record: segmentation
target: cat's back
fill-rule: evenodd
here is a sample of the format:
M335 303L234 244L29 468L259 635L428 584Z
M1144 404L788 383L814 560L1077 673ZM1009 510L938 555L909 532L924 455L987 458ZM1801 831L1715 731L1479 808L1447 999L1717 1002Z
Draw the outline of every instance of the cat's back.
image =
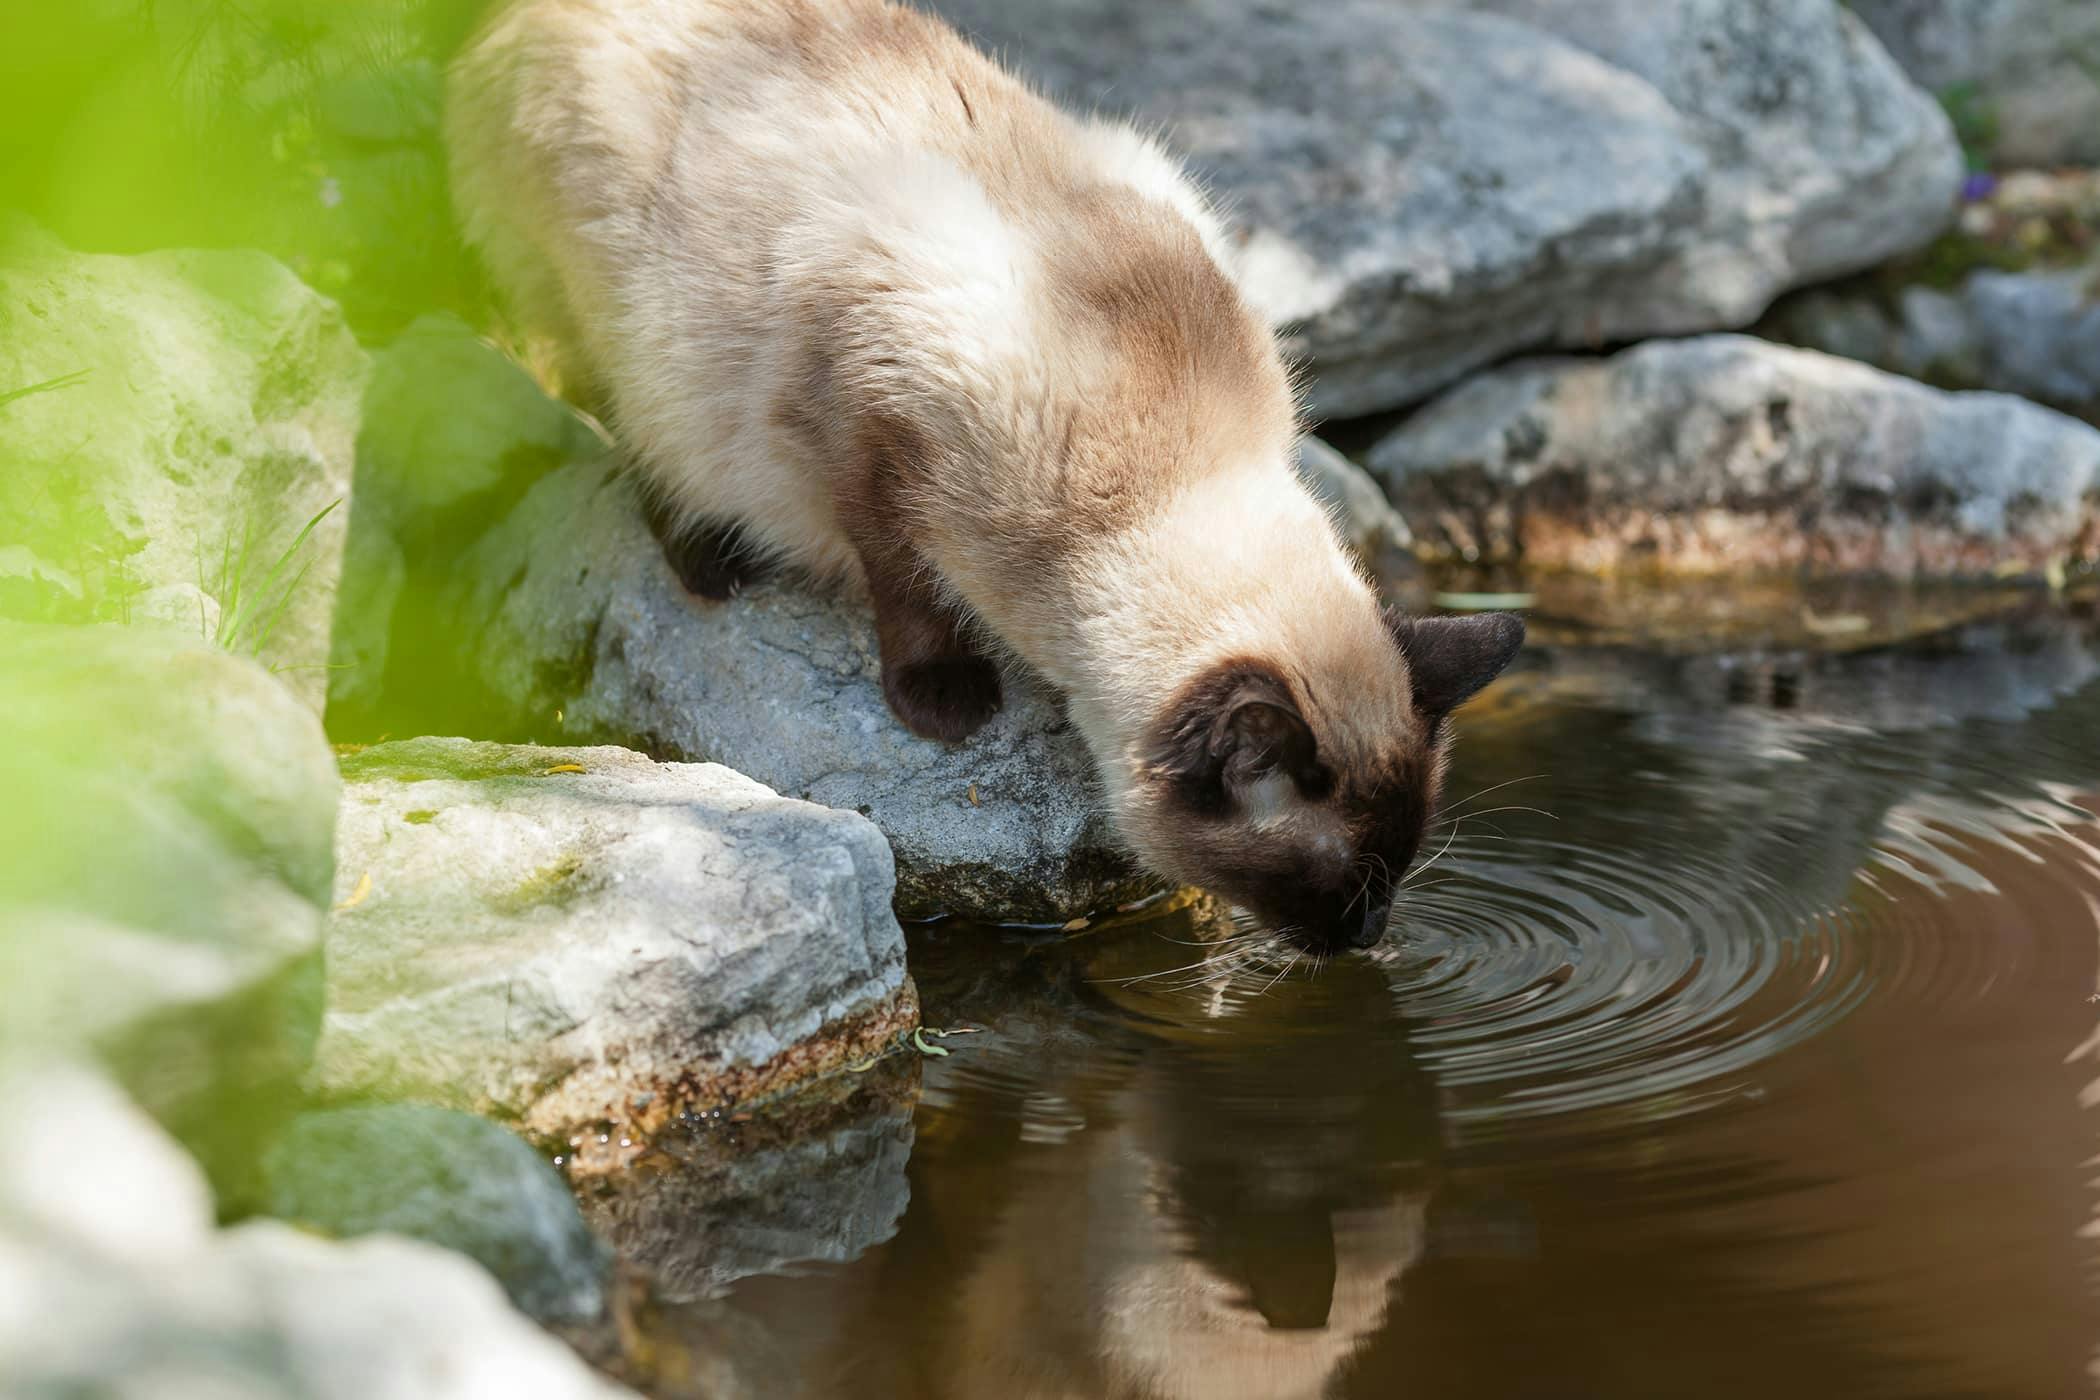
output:
M854 421L841 391L911 406L934 442L970 445L948 487L960 535L985 538L972 502L1008 502L1020 536L1050 532L1065 497L1019 509L1040 487L1028 464L1060 455L1129 467L1162 457L1151 437L1200 419L1232 437L1246 409L1209 414L1198 377L1287 430L1291 406L1272 344L1228 283L1220 227L1176 162L1125 123L1067 115L931 15L883 0L520 0L493 19L450 74L447 125L461 216L534 343L583 348L554 356L563 383L590 381L626 446L687 513L755 521L764 540L799 558L839 557L832 520L775 520L840 453L823 426ZM1120 477L1094 495L1155 495L1169 483ZM1083 418L1103 420L1098 443L1069 431ZM1062 445L1029 436L1061 423Z
M1045 175L1056 163L1059 115L931 15L883 0L518 0L496 16L453 69L447 131L457 170L467 177L507 165L509 176L545 187L572 220L604 219L611 237L647 226L636 214L702 219L753 209L785 216L797 195L820 198L827 183L896 148L940 151L994 184L1015 186L1024 174Z

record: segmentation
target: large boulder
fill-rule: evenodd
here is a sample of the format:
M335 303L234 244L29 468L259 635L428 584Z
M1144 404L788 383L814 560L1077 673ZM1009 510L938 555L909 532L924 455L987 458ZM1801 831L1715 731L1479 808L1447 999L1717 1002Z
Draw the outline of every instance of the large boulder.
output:
M224 1189L238 1195L238 1177L297 1094L320 1018L320 926L332 885L337 771L317 718L257 664L179 634L145 629L0 623L0 707L8 740L0 749L0 1046L99 1054L152 1112L199 1153Z
M1051 699L1019 680L1009 685L1005 709L967 742L951 746L913 736L896 721L882 698L872 618L866 607L785 584L766 585L724 604L685 593L642 517L632 483L604 463L573 464L538 481L513 513L474 546L463 561L452 611L484 690L513 707L506 727L521 733L621 743L662 756L720 762L794 797L864 813L888 836L897 864L897 907L901 913L1054 922L1134 898L1152 886L1125 861L1100 810L1089 758Z
M335 307L271 259L256 253L180 251L129 257L76 255L24 225L0 227L0 547L24 551L14 587L0 588L0 605L22 620L156 622L258 658L318 712L326 689L330 622L343 551L358 403L367 363ZM33 584L37 570L62 576Z
M541 1320L578 1323L596 1318L604 1309L607 1260L561 1176L543 1157L505 1128L472 1114L415 1104L371 1104L314 1110L294 1119L264 1153L261 1210L270 1216L339 1237L394 1233L464 1253L490 1270L520 1309Z
M328 1010L311 1086L324 1095L408 1099L500 1116L540 1139L573 1139L613 1157L685 1109L765 1095L874 1052L917 1018L900 929L891 910L892 858L879 832L861 817L784 797L718 765L664 764L615 748L556 749L424 739L375 747L344 759L345 790L338 836L338 905L328 931Z
M2087 0L1850 0L1850 8L1878 35L1890 52L1919 82L1944 96L1971 128L1972 136L1997 164L2017 167L2100 162L2100 7Z
M1950 394L1833 357L1736 335L1648 343L1606 359L1551 359L1520 363L1477 377L1423 409L1373 448L1368 458L1427 550L1470 561L1521 560L1556 569L1703 573L1775 571L1962 577L2052 576L2068 562L2100 557L2100 430L2004 394Z
M1406 5L1367 0L1295 6L1236 0L1141 6L1103 0L942 0L936 8L1076 106L1130 112L1165 129L1237 220L1239 276L1258 307L1288 328L1290 348L1310 361L1312 406L1324 416L1356 414L1409 402L1510 351L1748 325L1780 290L1869 265L1930 238L1948 218L1962 170L1949 122L1848 12L1827 0L1496 0Z
M0 1167L0 1396L91 1395L147 1400L274 1396L298 1400L468 1400L518 1394L557 1400L608 1400L628 1393L593 1374L575 1356L511 1309L494 1281L473 1261L431 1246L385 1237L339 1245L271 1221L214 1231L211 1194L197 1168L106 1080L63 1063L15 1062L0 1068L0 1115L23 1128Z

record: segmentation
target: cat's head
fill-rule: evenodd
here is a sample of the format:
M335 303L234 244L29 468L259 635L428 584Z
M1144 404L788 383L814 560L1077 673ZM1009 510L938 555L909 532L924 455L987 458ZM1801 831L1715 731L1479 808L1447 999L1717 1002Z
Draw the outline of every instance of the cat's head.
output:
M1299 946L1321 954L1371 946L1386 932L1397 887L1419 855L1438 806L1452 711L1492 681L1516 656L1526 629L1514 614L1411 618L1388 613L1377 621L1377 636L1318 648L1308 657L1251 654L1215 662L1183 685L1157 720L1151 757L1132 796L1142 811L1141 853L1156 869L1241 904Z

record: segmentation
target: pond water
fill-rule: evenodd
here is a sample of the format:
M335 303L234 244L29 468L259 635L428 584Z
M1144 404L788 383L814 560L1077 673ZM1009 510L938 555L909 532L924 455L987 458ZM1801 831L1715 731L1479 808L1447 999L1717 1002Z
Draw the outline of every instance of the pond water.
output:
M1318 969L1218 954L1230 929L1199 906L1158 909L1065 938L939 925L914 931L912 953L930 1027L980 1029L937 1042L951 1053L877 1071L811 1121L767 1137L764 1120L696 1129L672 1203L636 1210L623 1185L596 1207L642 1284L622 1313L624 1371L658 1395L1081 1397L2067 1396L2092 1393L2100 1349L2100 1062L2100 634L2087 609L1968 626L1915 645L1824 657L1668 656L1602 648L1543 649L1463 717L1445 847L1414 881L1389 946Z

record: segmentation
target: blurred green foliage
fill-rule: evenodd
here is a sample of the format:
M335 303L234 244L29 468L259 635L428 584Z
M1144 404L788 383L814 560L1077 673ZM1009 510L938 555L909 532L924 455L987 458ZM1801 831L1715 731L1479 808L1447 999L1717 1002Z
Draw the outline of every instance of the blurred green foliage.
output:
M476 23L488 0L78 0L66 5L12 5L0 23L0 130L0 204L24 211L77 250L127 253L172 246L261 247L341 304L362 339L386 340L417 315L438 307L473 313L482 303L477 278L452 229L438 124L442 67Z

